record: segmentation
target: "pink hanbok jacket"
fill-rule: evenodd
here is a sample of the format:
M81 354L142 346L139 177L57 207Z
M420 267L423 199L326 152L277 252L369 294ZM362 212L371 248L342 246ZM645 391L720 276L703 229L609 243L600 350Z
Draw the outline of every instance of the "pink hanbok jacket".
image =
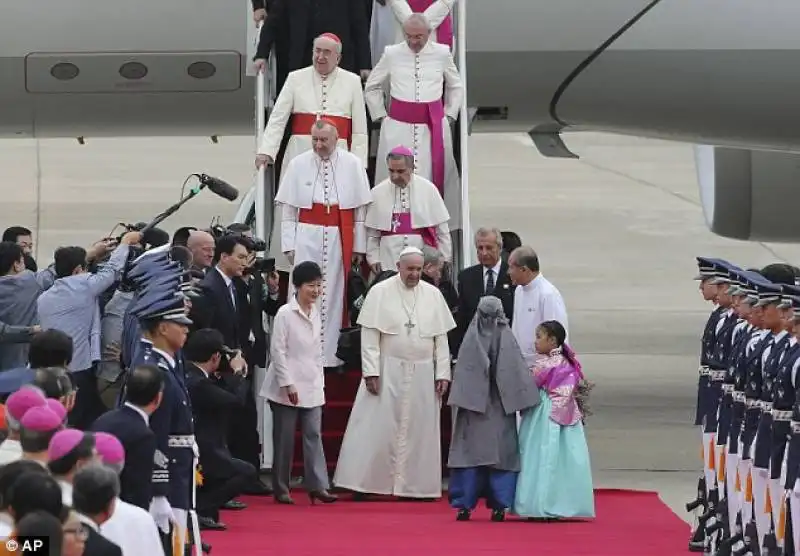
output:
M537 386L546 392L551 401L551 411L550 418L561 426L572 426L581 421L583 417L575 397L575 388L584 377L581 366L574 353L569 346L565 345L561 348L557 348L546 355L538 355L532 371Z

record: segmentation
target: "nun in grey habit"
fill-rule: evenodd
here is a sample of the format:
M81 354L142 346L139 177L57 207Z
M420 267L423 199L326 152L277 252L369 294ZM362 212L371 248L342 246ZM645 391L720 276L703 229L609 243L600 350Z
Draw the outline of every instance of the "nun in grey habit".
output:
M485 498L487 505L492 511L492 521L503 521L507 510L513 506L517 477L520 467L517 431L516 413L535 406L539 403L539 394L533 377L523 358L520 348L512 332L501 302L496 296L486 296L480 300L477 310L460 347L448 404L454 408L454 424L448 463L450 469L449 494L451 506L458 510L457 519L464 521L469 519L480 498Z

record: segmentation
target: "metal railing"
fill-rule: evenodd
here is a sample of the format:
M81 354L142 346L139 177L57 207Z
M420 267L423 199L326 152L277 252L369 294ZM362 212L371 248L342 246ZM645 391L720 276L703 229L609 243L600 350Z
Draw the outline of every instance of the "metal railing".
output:
M274 166L263 165L257 172L254 209L255 213L255 235L266 240L269 244L271 237L273 213L272 208L272 201L277 190L275 179ZM255 148L257 152L265 130L267 121L267 109L274 95L276 83L275 58L271 52L266 71L259 71L256 77L255 106ZM257 48L263 22L256 27L255 46Z
M456 20L456 35L454 39L454 54L464 88L463 101L460 111L460 144L461 174L460 178L461 200L461 220L460 224L461 232L460 267L465 268L473 264L472 234L469 189L469 155L470 116L468 107L467 84L466 12L466 6L467 0L457 0L453 16Z

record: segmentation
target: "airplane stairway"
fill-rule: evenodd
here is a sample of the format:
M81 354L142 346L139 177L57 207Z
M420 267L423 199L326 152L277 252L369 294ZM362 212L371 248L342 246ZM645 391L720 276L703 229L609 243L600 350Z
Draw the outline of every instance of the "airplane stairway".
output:
M323 409L322 426L323 444L329 471L333 475L350 412L361 380L361 370L347 369L341 372L327 373L325 383L326 404ZM454 144L458 148L455 153L461 173L461 216L460 229L453 232L453 269L459 269L471 264L471 249L462 247L471 245L471 232L468 187L468 150L469 118L465 93L465 100L455 132ZM277 189L273 169L262 169L259 173L255 195L255 209L248 220L254 219L256 235L268 240L272 227L272 200ZM261 74L256 78L256 142L263 132L271 103L276 93L271 86L274 81L274 54L269 65L272 77ZM463 0L459 1L453 13L458 32L454 44L457 64L466 88L466 53L463 47L465 30ZM444 399L441 415L441 434L442 466L445 473L451 433L451 410ZM298 429L295 433L295 441L292 477L303 476L302 435ZM265 444L272 441L268 438L264 438ZM377 139L377 134L373 132L372 137Z

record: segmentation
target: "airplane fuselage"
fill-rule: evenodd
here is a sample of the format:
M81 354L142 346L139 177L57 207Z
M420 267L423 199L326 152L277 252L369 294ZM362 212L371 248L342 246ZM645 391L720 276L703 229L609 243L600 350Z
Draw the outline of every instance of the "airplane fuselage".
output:
M653 7L590 63L581 65L610 37L652 3L644 0L607 0L597 3L580 0L494 0L466 2L466 25L468 104L481 109L475 131L509 131L595 129L696 142L790 150L800 147L800 126L796 125L800 80L793 70L800 55L800 37L794 27L800 16L800 5L790 0L776 0L767 5L739 0L656 0ZM64 137L182 135L240 135L253 133L254 79L247 76L253 31L249 1L184 0L108 3L97 0L66 0L45 6L27 2L8 2L0 10L0 137Z

